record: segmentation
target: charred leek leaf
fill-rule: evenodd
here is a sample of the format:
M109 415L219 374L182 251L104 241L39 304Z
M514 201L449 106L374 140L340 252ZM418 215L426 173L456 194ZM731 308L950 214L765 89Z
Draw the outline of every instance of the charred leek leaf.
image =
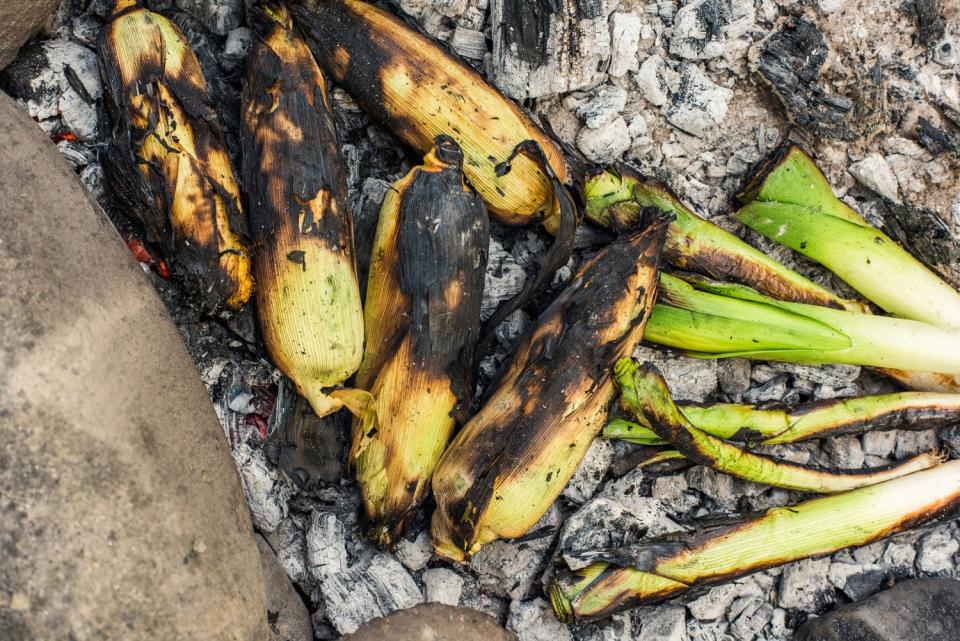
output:
M771 445L893 429L918 431L941 428L960 423L960 395L917 392L903 392L890 394L809 402L792 407L782 406L755 407L750 405L724 403L705 405L679 403L679 410L692 425L718 438L756 445ZM640 445L663 445L669 443L654 432L647 421L638 417L637 423L620 418L611 420L603 430L604 438L625 440Z
M550 589L551 602L558 619L569 622L599 618L633 607L660 602L693 588L726 582L750 573L805 558L830 554L845 548L865 545L902 531L955 513L960 504L960 461L955 461L897 479L787 507L771 509L761 516L733 524L710 527L664 539L644 542L622 549L600 550L582 555L583 570L559 572Z
M863 304L841 298L786 267L727 231L695 214L665 185L643 177L624 164L600 172L587 179L584 188L587 217L597 223L616 229L629 229L638 223L646 209L654 209L673 215L664 251L664 259L681 269L704 274L719 280L729 280L749 285L775 298L863 312Z
M129 213L136 217L149 244L159 249L171 266L175 276L182 278L203 297L205 306L211 310L243 307L253 292L249 252L242 238L246 228L233 169L226 150L220 121L210 99L199 63L179 28L161 15L137 7L133 0L116 1L110 23L102 30L98 44L99 61L108 99L107 105L112 127L104 164L113 193Z
M656 270L666 230L664 222L658 222L641 233L619 239L584 264L561 295L541 314L535 327L521 341L512 359L504 368L483 408L463 428L442 458L434 476L433 487L437 505L431 528L435 550L443 557L457 561L466 560L483 545L498 538L519 538L539 519L562 490L605 421L615 391L610 369L618 359L631 353L641 337L656 289Z
M922 322L848 312L812 305L784 302L763 295L745 286L719 283L687 275L682 279L663 272L657 302L643 338L650 342L683 350L690 356L709 358L737 357L811 364L843 363L917 371L932 371L952 376L960 375L960 333L947 331Z
M649 364L639 367L628 357L616 364L616 380L622 391L621 405L634 416L645 418L656 434L670 443L687 458L695 462L749 481L799 491L819 493L837 493L892 479L935 466L940 460L936 454L922 454L886 468L871 471L849 470L822 470L796 464L753 453L698 429L689 422L674 404L665 382L656 368Z
M752 229L822 264L867 298L892 315L960 331L960 293L836 197L826 178L809 156L795 145L782 149L764 164L738 197L746 205L735 214L739 220Z
M363 347L363 317L355 267L351 213L347 193L346 171L338 149L323 75L304 42L294 30L283 4L263 3L255 21L261 35L250 57L242 101L243 123L244 178L249 197L251 226L254 239L255 269L259 285L257 306L264 339L273 362L294 381L300 394L307 398L318 415L323 417L346 405L353 413L367 416L368 393L338 387L359 368Z
M355 421L351 460L376 541L389 544L402 532L405 522L429 492L429 481L458 420L464 423L472 394L471 357L477 341L489 237L487 213L482 201L463 178L461 149L453 139L441 135L423 163L395 184L384 200L374 245L365 311L367 345L358 383L374 395L378 428L368 431L359 419Z

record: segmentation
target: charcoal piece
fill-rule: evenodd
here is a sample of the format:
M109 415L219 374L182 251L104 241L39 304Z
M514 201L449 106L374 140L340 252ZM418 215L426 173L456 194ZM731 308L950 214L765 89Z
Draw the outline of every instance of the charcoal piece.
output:
M346 475L346 446L345 430L341 428L336 417L318 418L308 402L297 394L290 383L285 380L280 386L274 413L271 417L270 433L265 445L265 451L269 459L276 465L302 489L309 490L315 488L320 482L335 483Z
M892 237L914 256L933 270L955 287L960 288L960 239L953 236L948 226L938 213L930 209L912 206L908 202L901 205L888 201L884 201L888 209L883 215L883 230Z
M947 153L960 156L960 135L957 134L944 128L939 128L925 118L920 117L916 134L918 142L926 148L932 155L937 156Z
M539 97L594 86L602 79L610 53L610 35L607 19L612 9L608 0L493 0L491 6L493 45L493 61L497 86L505 93L518 100Z
M941 14L941 5L940 0L913 0L913 8L916 15L920 39L923 44L928 47L934 46L943 36L945 32L945 24Z
M825 40L814 24L802 18L787 20L781 31L771 36L764 45L759 59L758 70L783 105L790 120L797 125L823 137L850 141L858 137L852 126L854 102L848 98L832 94L816 82L828 53Z

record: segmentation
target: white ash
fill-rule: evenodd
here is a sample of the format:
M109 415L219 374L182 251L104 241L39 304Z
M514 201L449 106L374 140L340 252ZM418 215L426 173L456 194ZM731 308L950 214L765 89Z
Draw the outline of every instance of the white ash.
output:
M829 580L830 558L808 559L786 566L783 571L781 578L778 605L786 609L794 608L812 612L817 610L824 605L832 600L832 588Z
M631 141L627 124L623 117L617 115L615 119L596 129L585 127L578 133L576 143L581 152L590 160L599 164L609 164L620 160L625 152L630 149Z
M947 574L953 570L955 562L955 557L960 548L960 544L947 530L939 530L930 533L921 539L920 547L916 559L917 568L922 572L929 574Z
M903 458L924 452L931 452L936 451L939 447L940 442L936 430L917 431L903 430L897 431L897 442L894 455L898 459Z
M475 60L482 60L487 53L486 42L486 37L482 31L466 28L459 26L454 31L450 43L452 48L463 57Z
M317 511L313 513L310 526L306 536L307 559L310 572L317 580L322 582L326 577L346 571L348 564L344 526L334 513Z
M616 12L611 15L610 23L611 27L611 61L608 72L611 77L620 77L639 70L638 53L644 22L642 17L632 13Z
M75 134L81 141L92 142L97 138L98 120L95 102L101 97L101 84L94 51L74 41L64 39L46 41L37 46L28 48L4 72L7 76L11 92L18 100L30 116L34 118L46 132L53 133L63 128Z
M490 595L518 600L526 598L540 577L546 553L550 548L557 535L561 517L559 509L554 504L547 512L530 530L526 536L514 541L506 540L498 540L483 546L470 562L470 568L479 580L481 589Z
M490 616L502 624L506 622L511 601L486 594L481 588L478 580L472 575L462 576L463 580L459 606L477 610Z
M423 602L423 596L415 581L391 554L381 553L373 557L370 561L340 572L326 574L320 584L319 593L326 610L326 617L340 634L349 634L355 631L363 624L397 610L410 608Z
M274 531L265 535L272 548L276 553L281 566L293 583L306 586L312 579L312 575L308 567L306 536L304 529L299 519L293 517L284 519Z
M229 31L226 40L223 56L221 60L221 64L226 71L230 71L239 67L246 58L253 42L253 32L250 28L244 27L238 27Z
M755 597L746 599L738 616L730 623L730 632L734 638L740 641L752 641L767 625L773 619L774 608L771 604L763 599Z
M729 624L725 621L707 622L700 622L694 619L687 622L686 630L689 641L732 641L732 637L728 633Z
M630 611L614 614L608 619L593 623L581 624L573 629L573 635L576 641L634 641L633 628L633 617Z
M634 352L634 358L641 362L653 363L664 377L673 398L678 401L692 401L703 402L718 389L717 360L704 360L681 357L672 357L661 349L640 345Z
M625 109L628 95L626 89L613 85L602 85L597 88L588 92L580 92L571 94L563 100L563 105L577 114L588 128L595 129L605 126L617 118Z
M745 392L750 389L751 371L751 364L747 359L731 358L719 360L716 367L716 375L720 390L735 402L740 400Z
M500 241L492 237L490 242L481 310L481 318L486 321L501 303L509 299L521 291L527 279L526 272L513 255L504 248Z
M508 23L507 16L510 6L523 8L526 3L514 3L510 0L491 0L491 30L493 38L493 55L494 81L501 90L510 97L521 100L592 87L602 81L605 75L602 71L610 54L610 36L608 18L613 8L607 0L573 0L554 5L557 10L549 14L545 30L532 35L539 42L524 43L517 32L519 25ZM531 4L527 14L534 13ZM567 55L574 50L579 55ZM528 52L533 47L537 53Z
M708 591L686 605L693 618L702 621L712 621L721 619L735 600L741 598L760 597L763 593L755 581L740 581L733 583L727 584L708 589Z
M640 95L652 105L660 107L668 103L671 93L679 89L679 75L669 68L661 56L654 54L646 58L640 66L635 78Z
M294 488L286 476L267 461L261 448L254 448L245 442L233 448L233 455L239 471L243 490L255 525L260 530L267 532L275 530L287 513L289 497L294 493Z
M447 568L439 567L425 570L421 576L421 580L424 586L425 602L437 602L453 606L458 605L463 588L464 580L459 574Z
M613 457L613 447L607 439L597 438L591 445L576 471L563 491L563 497L575 504L582 504L593 496L603 481L612 463Z
M894 202L900 202L897 178L887 161L880 153L872 152L861 160L851 164L848 172L859 182L876 193Z
M540 598L527 601L513 601L510 606L509 616L507 620L506 627L516 633L519 641L573 641L573 637L568 627L556 619L550 606L546 601Z
M412 541L408 538L403 538L397 543L396 556L405 567L412 572L418 571L424 568L430 560L433 555L433 550L429 534L427 530L422 530Z
M648 609L640 621L641 626L637 641L684 641L687 637L686 623L684 607L676 605L665 605L652 609Z
M672 95L664 110L664 114L669 122L681 130L701 138L715 132L718 126L722 124L726 117L729 104L733 96L733 92L727 88L716 84L694 64L684 65L681 71L680 86L676 93Z
M215 34L222 36L226 35L232 30L240 26L244 18L244 0L176 0L176 5L181 9L188 12L203 24L209 30Z
M753 3L748 1L712 0L694 0L683 5L674 16L672 31L669 42L669 50L672 55L685 59L698 60L713 58L723 55L727 39L741 35L753 25L755 14Z

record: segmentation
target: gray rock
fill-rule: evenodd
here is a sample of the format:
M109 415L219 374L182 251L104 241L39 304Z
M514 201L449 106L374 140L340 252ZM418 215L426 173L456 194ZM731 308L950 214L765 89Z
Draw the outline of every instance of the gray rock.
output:
M864 158L850 165L848 171L856 180L869 189L882 196L895 202L900 202L897 178L890 166L882 155L876 152L872 152Z
M729 103L734 93L730 89L717 85L696 66L691 64L684 66L681 72L680 87L664 108L664 115L671 124L684 131L698 137L705 137L712 132L725 120Z
M464 580L460 575L449 569L440 567L425 570L420 578L424 586L426 602L437 602L453 606L458 605L463 588Z
M638 641L683 641L687 638L685 612L683 606L665 605L657 608L642 618L640 634L636 637Z
M585 127L578 133L576 144L588 159L598 164L608 164L620 160L622 156L631 146L631 140L626 122L623 117L618 116L610 122L596 129Z
M516 636L502 628L490 617L470 609L453 607L441 604L431 603L416 606L408 610L399 611L371 622L348 637L344 637L341 641L426 641L430 640L443 641L450 639L461 641L516 641Z
M550 547L556 535L560 520L559 510L554 504L547 512L530 530L531 534L538 533L537 537L520 540L497 540L484 546L473 558L470 564L471 570L477 575L482 589L489 594L516 600L526 597L538 578L544 559L544 554Z
M917 579L902 582L890 589L857 603L846 605L808 622L797 631L793 641L900 641L904 639L923 639L927 641L951 641L956 639L956 632L960 627L960 582L948 579Z
M0 635L7 639L84 639L136 641L163 639L203 639L209 641L262 641L266 636L266 602L258 555L235 467L204 387L172 321L126 246L39 127L0 91L0 271L0 439L0 546L4 549L0 570Z
M270 546L263 538L258 536L257 541L266 590L267 600L267 618L270 629L267 641L313 641L313 630L310 615L303 601L291 584L289 579Z
M793 563L785 567L781 577L778 604L781 608L789 609L793 608L813 612L818 610L823 604L832 600L830 596L831 588L829 580L830 559L808 559Z
M516 633L518 641L574 641L568 627L556 619L549 604L542 599L538 598L528 601L512 601L506 628Z
M954 571L955 565L955 557L960 547L960 543L946 531L940 529L932 532L922 539L916 561L917 567L920 571L931 574L941 574Z
M240 26L244 17L244 0L176 0L177 7L189 13L202 23L205 27L216 35L225 36L232 30Z
M0 4L0 69L3 69L15 57L20 46L41 29L48 19L58 4L57 0L12 0Z

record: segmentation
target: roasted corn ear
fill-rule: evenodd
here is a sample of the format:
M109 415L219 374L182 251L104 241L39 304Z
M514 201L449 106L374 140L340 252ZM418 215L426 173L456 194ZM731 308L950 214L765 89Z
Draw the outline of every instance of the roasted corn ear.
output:
M376 429L371 429L355 419L351 460L375 540L388 545L401 533L406 521L428 493L430 479L457 422L465 422L472 395L471 357L477 341L489 237L487 210L476 192L464 181L461 149L451 137L439 136L432 151L387 193L380 213L367 288L365 315L367 344L357 383L375 396Z
M248 195L256 277L258 282L257 308L262 334L272 360L295 384L320 417L345 407L371 421L369 393L339 387L359 368L363 352L364 329L360 293L356 275L351 212L347 194L346 170L339 153L324 78L308 47L293 29L290 17L283 3L262 3L255 20L260 37L250 58L242 98L243 174Z
M559 222L550 176L531 158L519 157L508 174L497 170L517 145L526 140L538 142L554 172L563 184L568 180L567 164L559 147L513 102L504 96L473 69L449 53L447 49L394 16L363 0L307 0L293 10L311 39L318 58L335 83L342 87L364 110L416 151L426 155L437 135L448 134L463 148L465 175L487 204L491 215L508 224L523 224L540 218L551 232L558 228Z
M222 128L197 59L179 28L163 16L138 7L134 0L117 0L110 21L102 31L98 43L98 57L108 99L106 103L111 122L110 142L103 163L114 195L138 221L148 244L158 249L170 265L174 275L185 280L202 297L207 310L243 308L253 291L249 252L243 238L246 229L238 187L224 141Z
M434 474L433 487L437 508L430 524L435 549L441 556L456 561L466 560L486 543L496 539L521 537L546 511L572 475L592 441L602 427L615 392L611 368L618 359L631 353L642 335L656 289L656 271L667 226L662 219L643 231L614 241L582 266L567 287L540 316L535 327L521 340L510 362L504 365L483 406L454 439Z

